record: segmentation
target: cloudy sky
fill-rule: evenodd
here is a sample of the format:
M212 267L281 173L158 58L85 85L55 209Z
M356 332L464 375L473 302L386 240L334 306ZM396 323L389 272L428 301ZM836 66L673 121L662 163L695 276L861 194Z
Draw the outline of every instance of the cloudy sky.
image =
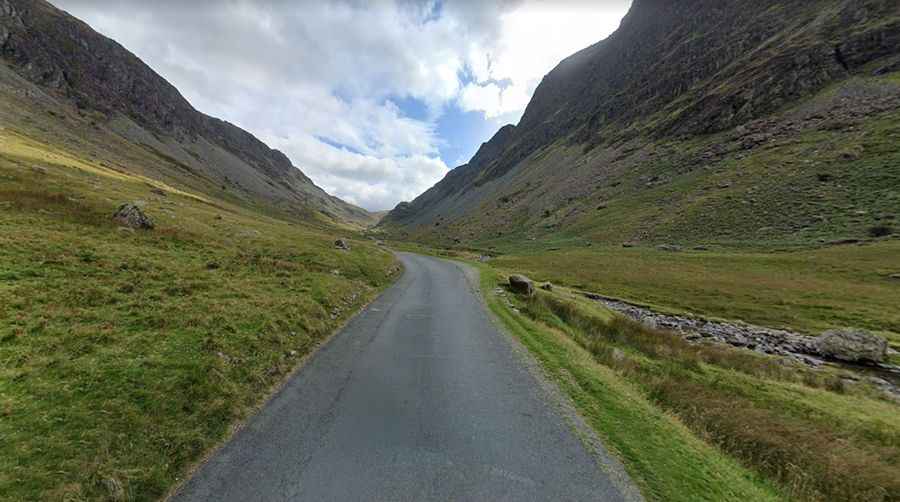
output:
M342 198L371 210L391 209L400 200L410 200L443 177L448 169L464 163L503 124L517 122L541 78L565 56L607 37L617 27L632 0L372 0L320 1L252 0L50 0L125 46L178 88L198 110L242 126L285 154L321 187Z

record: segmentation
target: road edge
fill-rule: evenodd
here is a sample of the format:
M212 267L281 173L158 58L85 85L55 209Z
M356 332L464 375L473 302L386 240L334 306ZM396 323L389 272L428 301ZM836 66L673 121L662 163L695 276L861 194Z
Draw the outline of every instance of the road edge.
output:
M399 271L395 276L393 281L384 286L380 291L365 303L359 307L353 315L349 316L338 325L326 336L319 340L311 350L301 357L292 369L280 380L267 389L264 398L251 408L250 412L242 419L233 423L225 436L218 442L209 448L194 462L186 468L181 479L177 480L159 500L161 502L170 502L214 455L235 438L235 436L275 398L281 393L289 381L297 375L317 354L328 346L352 321L360 316L402 278L405 273L405 268L397 256L395 251L390 251L395 258Z
M607 449L597 433L580 414L571 398L549 377L541 364L527 348L509 330L502 321L488 306L480 284L480 273L477 268L465 262L437 257L456 265L464 275L473 293L479 299L483 309L493 324L503 336L516 356L536 381L539 391L579 439L595 462L599 470L605 474L627 502L642 502L646 500L638 487L631 478L622 462Z

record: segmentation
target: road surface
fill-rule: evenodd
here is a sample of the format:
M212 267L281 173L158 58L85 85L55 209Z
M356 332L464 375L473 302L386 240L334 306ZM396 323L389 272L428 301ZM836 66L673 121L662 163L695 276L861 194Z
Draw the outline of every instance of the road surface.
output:
M325 345L241 431L206 462L173 498L177 501L478 500L624 500L621 494L594 455L589 453L507 338L494 325L460 264L406 253L399 255L406 269L402 278Z

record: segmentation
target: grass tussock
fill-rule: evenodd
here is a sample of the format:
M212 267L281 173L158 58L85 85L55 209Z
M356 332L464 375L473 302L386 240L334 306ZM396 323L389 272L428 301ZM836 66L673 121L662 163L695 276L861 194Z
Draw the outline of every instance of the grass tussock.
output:
M849 389L837 375L782 364L779 360L721 346L691 344L676 334L650 329L623 317L598 315L564 297L541 292L531 299L520 299L522 310L529 318L566 333L599 362L639 385L649 400L667 412L676 414L693 432L780 485L790 496L804 500L888 501L900 499L900 479L896 475L900 458L900 429L894 405L874 399L866 388ZM867 418L857 416L861 409L873 413Z

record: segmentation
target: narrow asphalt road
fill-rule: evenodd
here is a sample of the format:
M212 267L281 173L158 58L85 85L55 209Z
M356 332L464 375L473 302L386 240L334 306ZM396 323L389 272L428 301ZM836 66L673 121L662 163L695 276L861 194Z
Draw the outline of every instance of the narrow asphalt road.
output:
M322 348L236 436L206 462L174 497L174 501L397 500L623 500L623 496L580 441L513 348L510 340L496 329L460 264L411 254L399 254L406 270L402 278Z

